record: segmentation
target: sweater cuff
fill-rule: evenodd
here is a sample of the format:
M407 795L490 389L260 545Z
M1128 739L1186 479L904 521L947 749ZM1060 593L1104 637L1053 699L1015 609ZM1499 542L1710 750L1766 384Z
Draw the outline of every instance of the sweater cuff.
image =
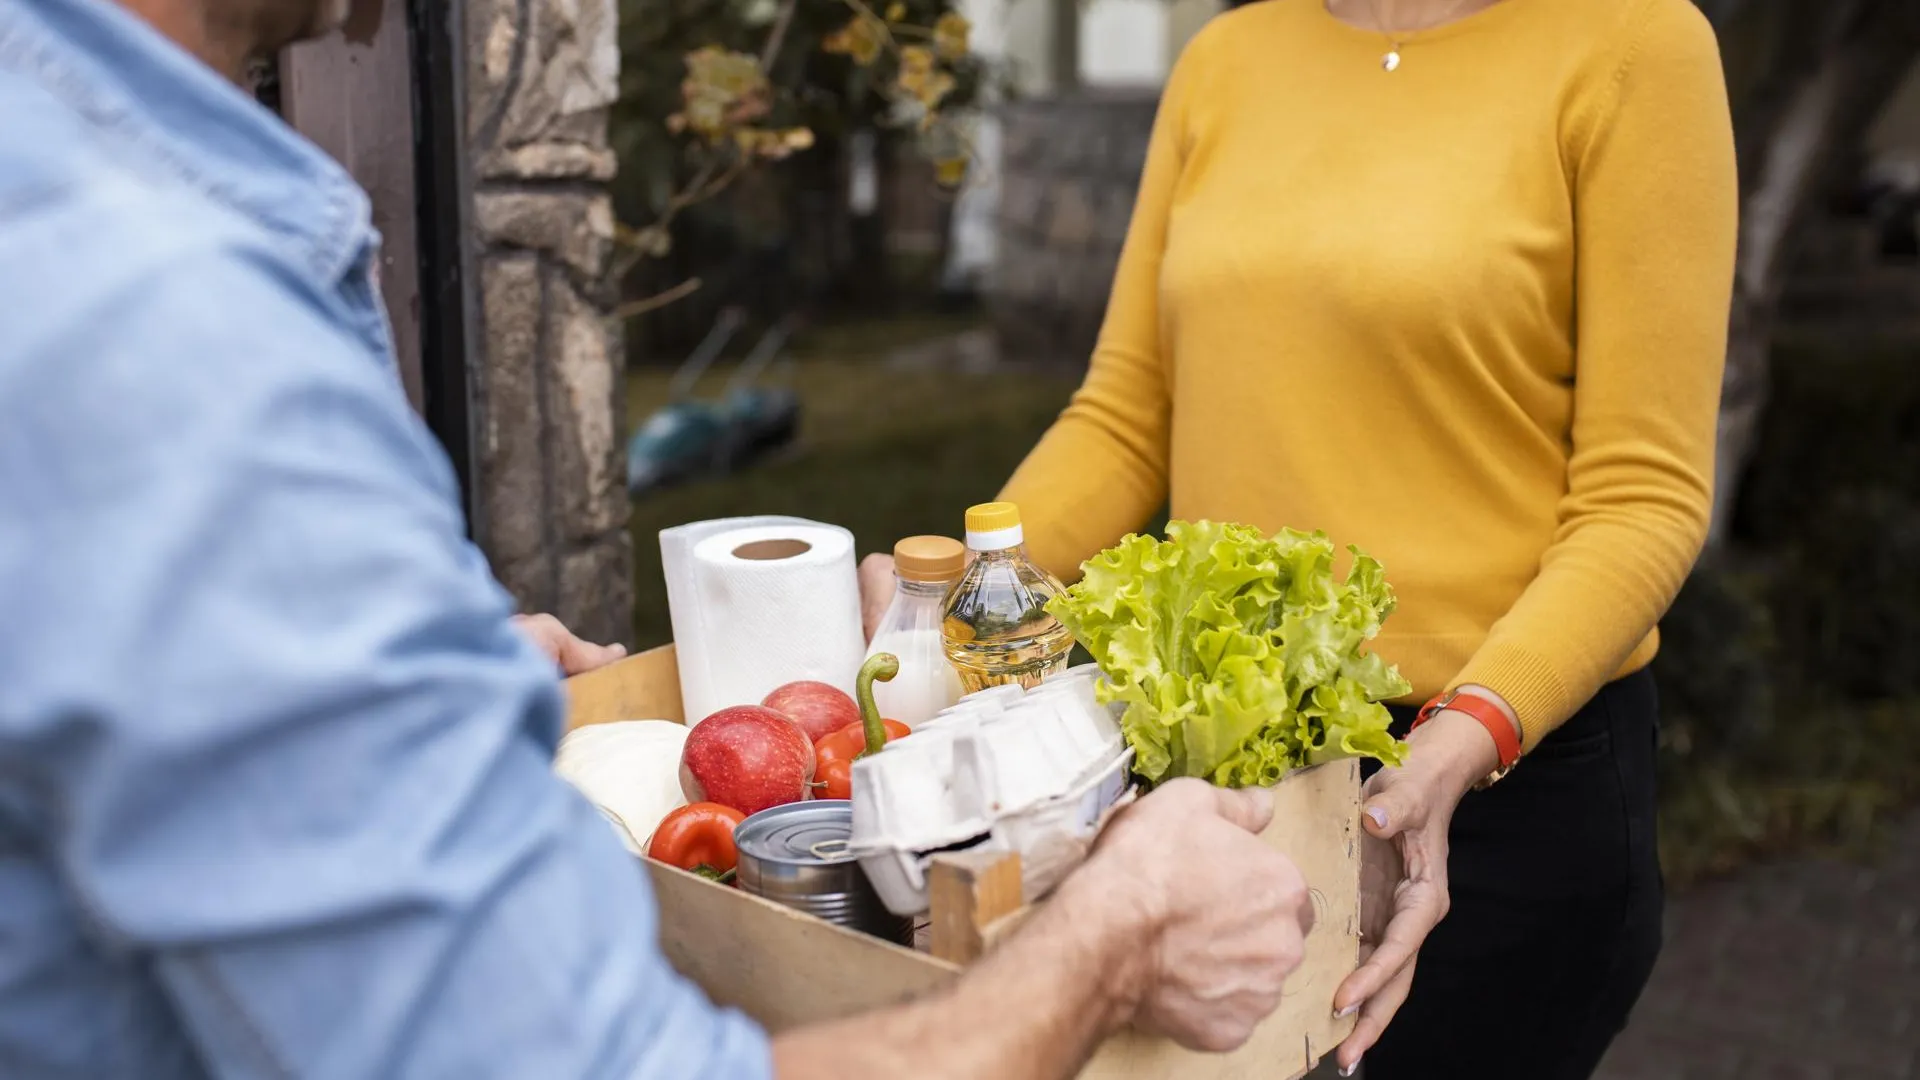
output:
M1577 707L1555 667L1532 651L1507 643L1489 642L1476 653L1448 687L1450 691L1466 685L1482 686L1498 694L1514 711L1520 722L1523 754L1532 751L1546 735L1563 723Z

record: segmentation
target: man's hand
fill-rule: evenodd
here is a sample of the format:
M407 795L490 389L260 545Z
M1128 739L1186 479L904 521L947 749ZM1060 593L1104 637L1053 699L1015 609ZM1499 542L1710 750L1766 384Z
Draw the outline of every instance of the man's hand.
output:
M859 565L858 576L864 631L870 643L895 593L895 566L893 556L882 554L868 555Z
M1120 814L1103 833L1090 861L1069 879L1054 902L1075 919L1129 920L1139 955L1133 970L1114 974L1135 979L1132 1015L1121 1018L1170 1037L1190 1049L1223 1052L1238 1048L1279 1005L1285 978L1300 964L1314 915L1308 889L1295 865L1256 836L1272 817L1269 793L1220 789L1197 780L1181 779L1165 785Z
M782 1033L775 1041L776 1075L782 1080L906 1076L934 1080L990 1076L1000 1080L1063 1080L1077 1073L1104 1039L1132 1022L1194 1049L1225 1052L1239 1047L1280 1004L1284 979L1300 964L1313 915L1307 888L1293 864L1254 835L1271 817L1270 794L1217 789L1194 779L1172 781L1115 816L1088 859L1028 921L942 993L887 1010Z
M604 666L626 656L626 648L621 644L600 645L588 642L576 636L551 614L515 615L514 621L560 668L564 676L572 676Z

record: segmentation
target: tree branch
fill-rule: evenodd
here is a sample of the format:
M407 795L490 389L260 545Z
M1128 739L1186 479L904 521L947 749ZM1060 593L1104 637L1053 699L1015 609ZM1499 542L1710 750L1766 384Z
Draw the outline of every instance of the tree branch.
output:
M1715 498L1708 548L1720 547L1735 502L1738 481L1752 455L1769 394L1768 364L1779 302L1805 226L1834 184L1920 53L1920 15L1910 0L1852 0L1823 8L1827 33L1810 38L1815 62L1784 65L1792 73L1775 85L1785 90L1778 110L1742 132L1742 155L1757 163L1746 178L1739 249L1718 439Z

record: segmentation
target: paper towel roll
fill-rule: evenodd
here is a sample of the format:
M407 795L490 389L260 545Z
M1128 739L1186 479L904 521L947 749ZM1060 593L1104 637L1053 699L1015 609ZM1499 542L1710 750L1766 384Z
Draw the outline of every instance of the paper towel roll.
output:
M821 681L850 693L865 652L853 537L846 529L798 518L758 517L701 522L662 531L660 541L686 717L690 725L727 706L757 703L776 687L802 678Z

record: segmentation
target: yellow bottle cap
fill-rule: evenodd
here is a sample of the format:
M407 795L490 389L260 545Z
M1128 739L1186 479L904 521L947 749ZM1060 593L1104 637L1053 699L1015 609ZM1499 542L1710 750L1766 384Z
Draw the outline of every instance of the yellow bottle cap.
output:
M1021 519L1018 507L1011 502L994 502L972 506L966 513L966 528L969 533L990 533L1020 527Z
M915 536L901 539L894 548L895 570L902 579L922 583L933 583L951 581L961 576L965 565L966 548L961 542L952 538L939 536Z
M1001 551L1016 547L1023 543L1023 531L1020 514L1016 505L1008 502L994 502L971 507L966 514L966 529L967 547L978 552Z

